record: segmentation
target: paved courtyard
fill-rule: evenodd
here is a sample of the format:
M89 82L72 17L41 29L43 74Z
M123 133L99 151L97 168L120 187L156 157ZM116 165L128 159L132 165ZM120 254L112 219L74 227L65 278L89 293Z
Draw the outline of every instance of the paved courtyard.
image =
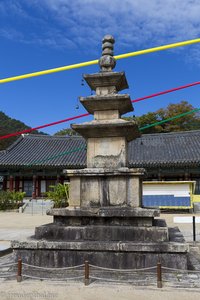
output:
M35 227L44 224L50 223L53 221L53 217L45 215L41 215L35 214L36 215L26 214L22 214L15 212L0 212L0 241L10 241L16 239L23 239L29 237L34 234L34 231Z
M120 284L94 282L88 286L84 286L83 282L56 282L33 280L27 280L17 283L16 280L0 281L0 300L25 299L29 300L44 299L57 299L76 300L83 299L88 300L92 299L101 300L107 299L112 300L121 300L142 299L155 300L159 299L166 300L178 300L199 299L200 291L199 289L195 288L186 289L165 287L161 289L157 289L156 286L142 287ZM41 215L22 214L11 212L0 212L0 246L8 246L11 240L16 239L24 239L34 234L34 228L40 225L50 223L53 221L51 216ZM181 231L184 235L187 241L192 241L192 224L188 218L191 214L162 214L160 218L166 219L168 226L178 226ZM200 223L196 224L197 238L199 241L200 227Z
M52 282L39 282L31 281L18 283L13 281L11 282L5 282L0 284L0 300L15 300L19 299L30 300L42 299L51 300L114 300L130 300L134 299L141 300L189 300L199 300L200 291L196 289L185 289L163 288L163 289L140 287L134 287L129 285L99 284L92 284L88 286L85 286L81 283L68 283L64 282L63 284L59 283L52 284Z
M53 222L53 217L51 216L35 214L36 215L26 214L22 214L15 212L0 212L0 241L10 241L16 239L23 239L31 236L34 234L34 230L36 226ZM183 234L187 242L192 241L193 237L192 232L192 214L178 214L180 213L173 214L167 213L162 213L160 217L161 218L166 220L168 226L171 227L178 226L180 230ZM198 222L196 225L196 232L197 236L196 237L199 242L200 240L200 223L199 221L200 217L200 213L199 215L195 215ZM187 218L190 217L190 220Z

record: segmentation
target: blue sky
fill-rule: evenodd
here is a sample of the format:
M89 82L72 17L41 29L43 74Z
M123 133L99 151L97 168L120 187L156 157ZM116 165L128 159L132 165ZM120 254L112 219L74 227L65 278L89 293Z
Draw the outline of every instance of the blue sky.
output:
M115 55L200 37L200 1L190 0L109 0L0 0L0 78L2 78L91 60L99 58L101 54L101 39L106 34L111 34L116 38ZM18 119L32 127L65 118L84 113L84 108L76 109L77 97L90 95L89 87L81 85L82 74L98 72L98 65L32 78L0 85L0 109L12 118ZM116 71L125 71L129 85L129 90L123 91L130 94L132 99L189 83L200 80L200 44L193 45L117 61ZM185 99L195 107L200 107L199 102L200 86L191 88L135 104L135 115L139 115L165 107L170 103L177 103ZM70 124L66 123L43 130L51 135L57 131L70 126ZM92 118L83 118L75 122L87 121Z

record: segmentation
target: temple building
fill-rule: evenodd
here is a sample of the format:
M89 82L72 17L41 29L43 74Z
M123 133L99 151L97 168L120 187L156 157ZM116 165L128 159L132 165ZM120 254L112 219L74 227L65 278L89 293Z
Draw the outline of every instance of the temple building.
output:
M9 190L22 191L26 192L26 196L35 198L43 196L45 192L49 190L49 186L70 180L67 175L63 173L63 169L76 169L85 168L86 164L86 142L82 137L72 136L50 136L25 134L20 136L8 149L0 151L0 190ZM200 130L195 131L152 134L144 134L140 137L130 142L128 146L128 163L130 168L137 168L142 167L146 169L147 173L144 180L149 181L177 181L192 180L196 181L195 194L200 195Z

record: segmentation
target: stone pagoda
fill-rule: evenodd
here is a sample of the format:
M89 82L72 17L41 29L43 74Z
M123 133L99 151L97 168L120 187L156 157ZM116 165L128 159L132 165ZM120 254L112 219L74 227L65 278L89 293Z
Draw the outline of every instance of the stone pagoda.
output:
M53 267L71 266L81 264L86 260L95 265L113 268L138 268L155 266L159 260L166 266L187 269L187 248L185 244L172 241L164 221L153 219L159 216L159 210L142 208L142 180L145 170L140 168L128 168L128 142L140 136L140 132L135 121L127 121L120 118L123 114L133 111L132 103L128 94L117 93L128 88L125 72L113 72L116 62L113 53L114 38L108 34L103 38L102 51L102 56L99 61L100 72L93 74L85 74L84 78L91 89L95 91L95 95L80 98L80 101L89 113L94 115L94 121L78 124L73 124L72 128L87 140L87 169L64 170L65 175L70 178L70 193L69 204L68 208L52 209L47 213L55 218L53 223L37 227L33 238L24 242L13 242L12 246L17 254L18 254L29 263Z
M95 74L87 74L83 77L93 91L97 93L93 96L85 97L80 97L80 101L85 108L89 113L94 115L94 121L72 125L72 128L87 140L87 168L82 170L66 170L65 172L70 179L70 195L69 206L86 210L94 208L103 209L104 213L115 219L125 208L130 212L132 208L141 207L141 178L144 173L144 169L128 169L128 142L140 136L137 124L133 121L126 121L121 119L121 115L134 110L133 109L129 94L118 94L118 92L128 88L126 77L124 72L113 72L116 62L113 53L114 38L110 35L104 36L102 47L103 51L99 63L101 71ZM104 219L99 218L99 221L101 225ZM107 219L106 224L110 224ZM114 221L110 219L111 223Z

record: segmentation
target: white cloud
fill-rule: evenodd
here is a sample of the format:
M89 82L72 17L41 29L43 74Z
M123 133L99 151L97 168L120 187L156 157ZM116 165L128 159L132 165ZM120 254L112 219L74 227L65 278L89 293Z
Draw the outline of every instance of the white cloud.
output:
M18 40L18 41L23 39L23 35L22 33L17 31L14 29L10 28L6 29L0 28L0 36L1 36L7 39L12 40Z
M20 4L21 3L17 0L8 0L4 1L2 0L2 2L0 2L0 14L3 14L7 16L13 15L22 17L26 17L26 15L27 15L25 11Z
M94 45L99 41L105 33L111 32L116 38L119 44L125 47L130 46L140 47L148 45L155 45L164 44L170 42L180 41L200 36L200 1L180 0L109 0L75 0L71 1L67 0L43 0L42 5L46 7L52 14L52 16L60 26L69 26L69 30L72 35L73 40L78 42L80 39L82 46L87 47L88 41ZM37 2L41 4L40 0L34 0L35 4Z
M35 38L30 39L33 42L37 42L48 46L64 48L69 47L76 47L85 52L90 51L94 51L95 56L99 51L99 42L105 33L110 33L114 35L117 41L116 49L116 53L121 53L128 51L150 47L200 37L200 0L194 0L108 0L28 0L7 0L16 12L27 18L30 17L32 23L36 17L31 16L27 11L32 10L39 21L43 22L43 29L39 32L34 33ZM188 50L193 57L197 58L199 52L198 47L193 47L195 51ZM0 8L1 13L5 8L1 3ZM24 40L30 41L25 35Z

